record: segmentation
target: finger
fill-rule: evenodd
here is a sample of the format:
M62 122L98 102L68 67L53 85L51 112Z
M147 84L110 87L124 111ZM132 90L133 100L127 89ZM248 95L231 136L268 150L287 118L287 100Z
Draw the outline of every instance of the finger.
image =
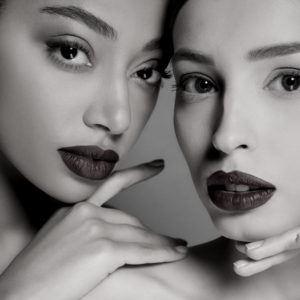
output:
M300 230L297 228L282 234L272 237L268 238L264 240L251 243L245 245L245 252L247 256L255 260L260 260L264 258L273 256L289 250L299 249L300 247L299 239L297 238L297 234Z
M235 246L238 251L245 254L246 252L245 247L246 243L245 242L235 241Z
M158 174L163 170L164 166L164 160L157 160L150 163L144 164L127 169L114 172L95 192L87 201L88 202L98 206L100 206L123 190L135 184L148 179Z
M69 214L71 214L74 219L82 223L84 220L95 219L101 220L108 223L117 224L127 224L148 229L139 219L124 212L116 209L111 209L99 207L93 204L84 201L74 205L70 210L69 208Z
M130 225L122 225L112 224L106 223L105 225L101 224L102 230L104 232L106 237L111 240L118 242L128 243L132 243L149 244L159 246L166 246L175 247L181 245L186 246L188 244L184 240L178 239L174 239L170 237L165 236L143 228Z
M259 273L268 269L272 267L273 266L280 264L286 261L291 259L296 256L299 255L300 251L299 249L294 249L296 250L292 250L281 253L280 254L257 261L250 259L246 259L238 261L234 263L234 270L237 274L241 276L246 277Z
M99 218L103 220L108 223L117 224L121 224L119 225L125 224L143 228L151 230L136 217L117 209L115 209L98 207L94 210L97 212Z
M118 258L118 262L120 266L127 264L131 265L135 265L155 263L159 263L176 261L184 258L188 252L188 248L183 246L174 247L162 246L157 246L148 244L130 243L116 243L115 251L119 253L114 254L114 257Z

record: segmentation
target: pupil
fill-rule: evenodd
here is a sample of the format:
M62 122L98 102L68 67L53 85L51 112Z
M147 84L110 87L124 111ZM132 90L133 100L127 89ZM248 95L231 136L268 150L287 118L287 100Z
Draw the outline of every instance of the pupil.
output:
M77 56L78 52L78 49L70 47L61 47L61 54L64 58L69 60L73 59Z
M202 93L206 93L211 92L211 91L213 88L213 86L211 82L207 80L203 79L199 78L201 79L197 79L195 83L195 87L197 91L197 92Z
M298 89L300 85L300 77L296 76L283 76L282 81L282 85L286 91L293 91Z
M153 70L151 69L143 69L145 70L138 71L137 74L139 77L145 80L147 80L147 79L151 78L152 74L153 74Z

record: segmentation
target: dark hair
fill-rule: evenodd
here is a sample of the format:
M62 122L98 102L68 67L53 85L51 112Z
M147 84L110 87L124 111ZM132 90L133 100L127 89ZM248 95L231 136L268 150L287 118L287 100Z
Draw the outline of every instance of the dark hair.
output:
M3 12L5 4L6 4L6 0L0 0L0 16L2 12Z
M170 31L172 31L174 24L176 20L177 16L181 9L188 1L189 0L172 0L169 9L169 25Z
M188 1L189 0L170 0L168 10L167 17L165 25L166 30L165 35L166 36L165 41L166 47L164 47L167 59L167 61L169 61L173 55L174 50L173 45L173 28L178 14L181 9Z

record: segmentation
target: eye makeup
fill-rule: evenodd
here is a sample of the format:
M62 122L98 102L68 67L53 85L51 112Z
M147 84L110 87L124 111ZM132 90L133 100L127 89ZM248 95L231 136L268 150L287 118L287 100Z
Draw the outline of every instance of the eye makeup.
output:
M157 87L161 86L161 82L163 78L169 79L171 76L170 72L166 70L162 70L160 60L150 60L141 65L139 69L132 76L132 77L142 81L141 82L144 84L151 87Z
M83 71L92 67L94 63L92 63L94 55L92 48L83 40L73 36L65 35L64 36L52 37L46 41L47 50L48 57L59 67L68 71Z
M180 78L179 82L173 85L173 89L176 91L180 90L189 93L194 93L205 94L218 91L217 86L212 79L205 75L200 73L191 73L185 75ZM199 89L195 88L195 91L192 91L193 87L193 82L194 84L198 81ZM203 85L204 81L207 86L206 87ZM201 88L201 84L202 82L202 86Z
M297 96L295 97L299 97L300 93L300 70L292 68L282 68L275 70L271 75L269 79L268 77L267 83L264 89L273 93L277 96L284 98L292 97Z

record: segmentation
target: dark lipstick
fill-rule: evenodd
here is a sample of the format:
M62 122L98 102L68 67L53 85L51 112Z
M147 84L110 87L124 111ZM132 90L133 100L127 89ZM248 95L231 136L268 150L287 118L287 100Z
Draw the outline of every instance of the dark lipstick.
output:
M104 150L97 146L75 146L73 147L69 147L58 149L59 154L60 154L62 159L65 164L72 172L81 177L92 180L102 180L106 178L110 175L119 159L118 155L115 151L111 150Z
M224 171L218 171L210 176L207 181L208 193L210 198L215 205L219 208L226 211L247 211L261 206L271 199L276 190L274 185L252 175L237 171L233 171L229 173L225 173ZM240 191L244 189L246 191Z

